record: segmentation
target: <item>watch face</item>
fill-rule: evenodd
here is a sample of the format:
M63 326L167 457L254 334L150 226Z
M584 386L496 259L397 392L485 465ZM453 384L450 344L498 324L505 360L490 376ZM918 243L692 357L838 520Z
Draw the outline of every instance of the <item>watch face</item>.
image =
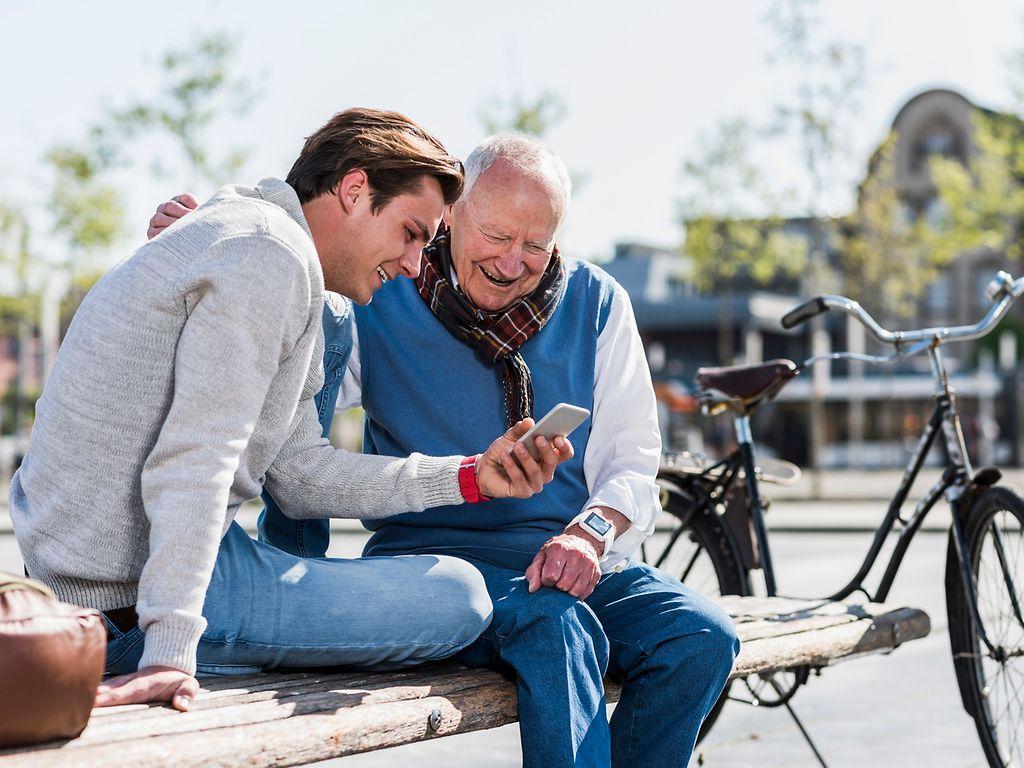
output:
M599 533L602 537L612 529L612 525L602 517L596 513L591 513L585 520L586 524L591 528Z

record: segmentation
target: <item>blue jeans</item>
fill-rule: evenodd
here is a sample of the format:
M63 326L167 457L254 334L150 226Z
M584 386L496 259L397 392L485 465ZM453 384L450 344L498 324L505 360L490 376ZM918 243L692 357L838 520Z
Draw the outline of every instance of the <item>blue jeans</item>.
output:
M349 559L302 559L254 540L235 522L223 538L202 613L209 623L199 642L196 668L200 674L247 674L271 669L334 666L393 669L448 657L472 642L488 624L491 608L480 573L462 560L438 555L426 555ZM123 674L135 671L143 650L144 634L138 627L123 633L108 623L107 673Z
M740 646L731 620L722 610L674 579L644 564L633 564L621 572L605 575L588 599L581 601L557 589L543 588L530 595L522 573L473 560L485 579L493 604L493 619L478 641L455 657L471 667L488 666L512 674L517 681L524 767L551 768L558 766L617 766L624 768L686 766L703 720L723 689ZM606 672L623 681L622 695L609 724L606 717L603 678Z

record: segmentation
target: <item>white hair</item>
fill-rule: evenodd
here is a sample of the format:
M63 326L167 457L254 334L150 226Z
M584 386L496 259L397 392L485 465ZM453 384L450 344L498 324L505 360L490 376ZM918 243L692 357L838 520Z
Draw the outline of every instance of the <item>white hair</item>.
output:
M490 136L480 143L471 153L465 163L465 178L462 199L467 198L480 176L497 160L510 163L530 178L544 183L562 198L561 216L565 216L571 196L572 184L569 173L563 161L545 144L535 137L518 133L504 133Z

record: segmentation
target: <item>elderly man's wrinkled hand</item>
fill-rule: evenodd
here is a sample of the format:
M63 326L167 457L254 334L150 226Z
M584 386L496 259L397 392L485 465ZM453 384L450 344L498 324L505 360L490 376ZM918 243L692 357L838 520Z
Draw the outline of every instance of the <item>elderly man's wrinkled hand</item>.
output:
M477 462L477 484L484 495L494 498L510 497L527 498L541 491L544 485L551 481L559 464L572 458L574 454L570 441L564 437L556 437L551 442L539 436L534 441L541 460L536 460L524 446L516 445L516 441L534 426L533 419L526 419L519 422L491 444Z
M589 596L601 578L599 555L595 545L586 538L568 533L564 533L551 538L543 545L525 573L530 593L536 592L541 586L557 588L581 600Z
M151 239L162 232L166 228L198 207L199 201L195 196L189 193L182 193L159 205L150 220L146 238Z

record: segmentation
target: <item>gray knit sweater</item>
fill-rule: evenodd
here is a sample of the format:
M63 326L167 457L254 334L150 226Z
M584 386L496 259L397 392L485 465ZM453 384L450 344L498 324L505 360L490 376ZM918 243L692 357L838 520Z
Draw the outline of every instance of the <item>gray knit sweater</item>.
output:
M142 247L98 282L78 310L40 399L28 454L11 485L11 516L29 574L47 584L64 600L103 610L135 605L147 639L140 666L165 665L193 673L197 643L206 626L201 612L221 537L242 502L258 496L264 484L289 516L369 518L461 502L457 479L459 457L399 459L352 454L334 449L323 437L312 398L323 385L322 272L297 196L285 182L268 178L254 188L226 187L194 213Z

